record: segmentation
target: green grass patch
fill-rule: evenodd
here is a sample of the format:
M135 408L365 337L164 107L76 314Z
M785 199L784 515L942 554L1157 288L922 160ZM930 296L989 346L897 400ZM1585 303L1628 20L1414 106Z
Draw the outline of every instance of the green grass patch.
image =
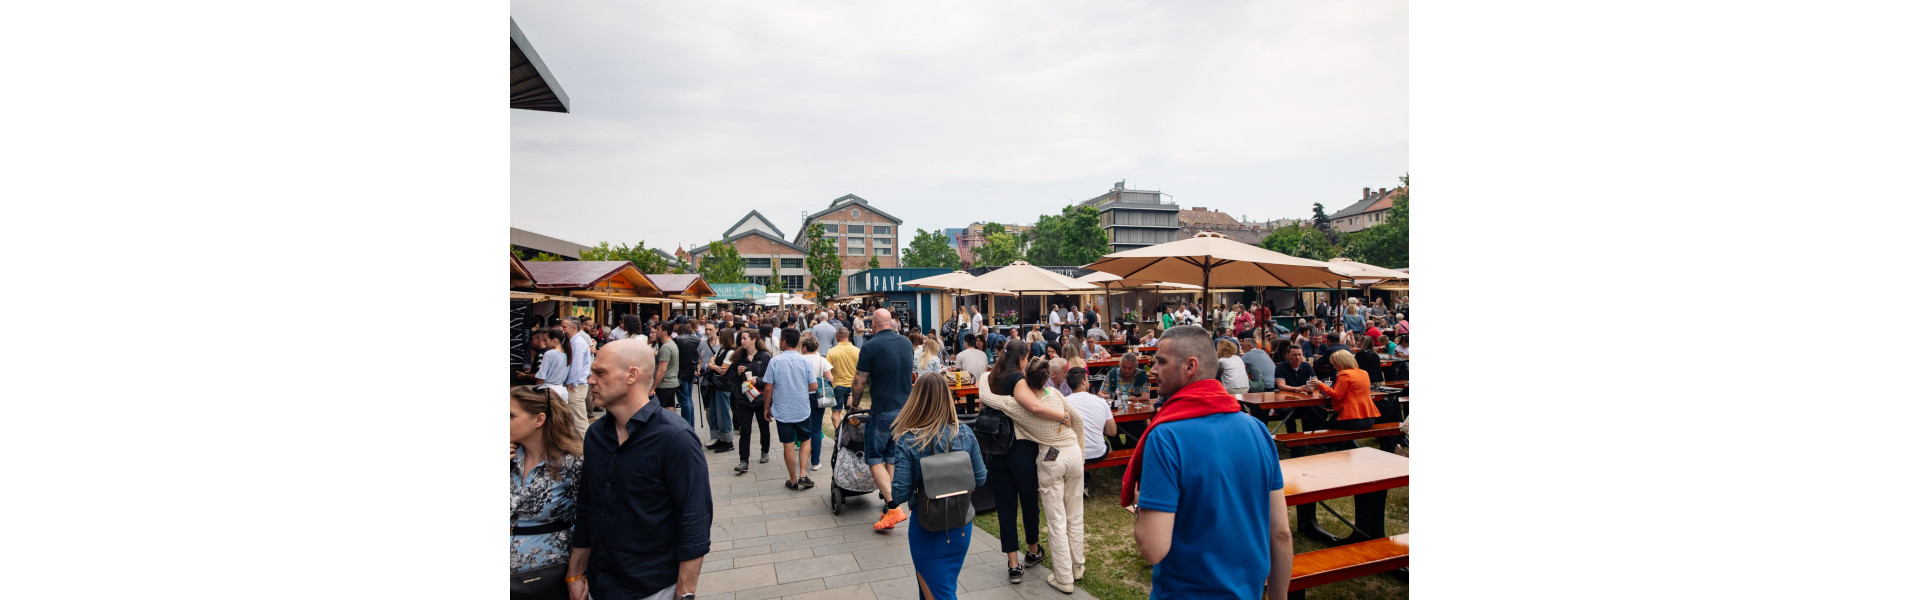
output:
M1088 548L1087 572L1080 584L1089 593L1103 600L1147 600L1151 587L1151 568L1137 550L1133 537L1134 516L1119 505L1119 489L1123 468L1113 467L1091 471L1085 481L1092 497L1085 504L1085 530ZM1408 584L1391 574L1379 574L1313 588L1309 595L1316 600L1369 600L1385 598L1408 598ZM1386 518L1388 535L1408 533L1410 520L1408 487L1389 491ZM976 515L974 523L995 536L1001 535L997 510ZM1338 536L1350 529L1322 509L1317 517L1321 527ZM1350 519L1355 516L1352 497L1331 500L1324 503ZM1295 550L1297 554L1323 549L1327 546L1295 535ZM1046 543L1044 511L1040 511L1040 530L1042 545ZM1298 510L1289 509L1289 518L1297 533ZM1043 564L1051 566L1051 556Z

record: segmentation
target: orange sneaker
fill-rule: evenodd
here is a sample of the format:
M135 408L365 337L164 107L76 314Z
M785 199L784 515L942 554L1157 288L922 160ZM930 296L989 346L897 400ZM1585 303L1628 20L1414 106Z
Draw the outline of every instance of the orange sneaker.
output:
M908 518L903 507L896 507L883 513L881 519L874 524L874 530L891 529Z

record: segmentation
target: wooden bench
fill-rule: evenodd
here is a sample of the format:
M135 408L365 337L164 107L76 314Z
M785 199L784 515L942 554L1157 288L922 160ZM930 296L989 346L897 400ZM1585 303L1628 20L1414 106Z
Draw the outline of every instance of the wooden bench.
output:
M1363 430L1349 430L1333 429L1273 435L1274 440L1289 448L1311 445L1399 435L1401 426L1397 421L1393 423L1380 423Z
M1409 563L1410 533L1298 554L1294 558L1288 594L1289 600L1304 600L1309 588L1407 567Z
M1110 450L1107 455L1098 461L1087 463L1084 466L1084 470L1090 470L1100 468L1118 466L1123 467L1128 464L1129 460L1135 449L1123 449L1119 450Z

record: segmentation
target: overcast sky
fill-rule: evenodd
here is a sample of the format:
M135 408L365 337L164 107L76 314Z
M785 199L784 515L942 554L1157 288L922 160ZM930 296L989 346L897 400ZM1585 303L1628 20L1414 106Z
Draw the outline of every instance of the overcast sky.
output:
M571 114L512 110L512 226L576 242L637 242L670 249L709 242L751 209L758 209L791 237L802 216L849 192L904 220L905 229L959 227L974 221L1024 223L1104 192L1124 178L1129 188L1161 190L1184 208L1207 207L1254 219L1306 217L1316 201L1330 213L1358 200L1361 188L1395 185L1408 168L1408 51L1406 2L633 2L518 0L512 15L571 100Z

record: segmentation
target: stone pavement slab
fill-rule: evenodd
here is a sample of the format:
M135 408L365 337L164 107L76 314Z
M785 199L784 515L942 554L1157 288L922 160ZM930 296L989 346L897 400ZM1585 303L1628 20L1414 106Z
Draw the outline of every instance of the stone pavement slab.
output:
M770 462L758 463L758 439L746 474L735 474L738 451L707 455L715 510L711 550L705 559L698 590L702 600L858 600L915 599L918 593L905 529L875 533L871 524L878 519L883 505L876 493L848 497L840 515L832 515L829 504L832 438L825 438L822 470L805 472L817 485L812 490L794 491L783 487L788 477L779 445L773 445ZM1024 584L1009 585L998 540L976 526L960 579L960 598L967 600L1091 599L1083 590L1069 596L1055 591L1044 582L1045 564L1027 570ZM702 444L709 442L701 419Z

